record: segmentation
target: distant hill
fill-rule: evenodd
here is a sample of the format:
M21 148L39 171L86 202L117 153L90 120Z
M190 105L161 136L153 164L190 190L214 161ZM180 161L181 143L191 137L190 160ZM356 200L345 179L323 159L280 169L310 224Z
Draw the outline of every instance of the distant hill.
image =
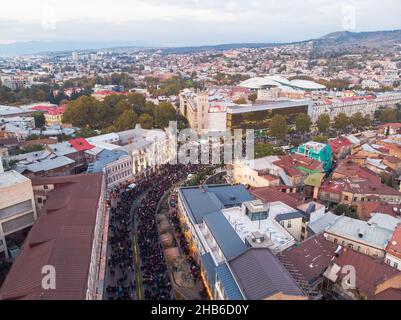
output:
M137 48L141 45L136 45L132 43L126 42L111 42L103 41L105 42L75 41L29 41L25 42L17 42L9 44L0 44L0 55L27 55L43 53L55 52L59 52L79 50L94 50L114 48L123 47Z
M291 43L241 43L213 45L178 47L157 47L141 43L129 42L88 42L58 41L31 41L27 42L19 42L0 45L0 55L22 55L55 52L70 52L74 50L86 50L113 49L113 50L130 48L135 49L159 49L165 54L181 54L194 53L208 51L214 51L218 52L242 48L260 48L286 45ZM388 50L397 44L401 44L401 30L394 30L392 31L354 32L341 31L328 34L318 39L313 39L293 43L296 44L313 43L317 52L336 51L360 51L361 48L374 48L382 50Z
M312 40L318 50L325 51L353 50L363 48L373 48L383 50L387 50L394 47L394 45L401 44L401 30L394 30L390 31L359 32L350 32L346 31L330 33L319 39Z
M280 45L279 43L238 43L236 44L223 44L217 45L195 46L188 47L166 48L162 48L163 53L168 54L184 54L201 52L210 51L220 51L233 50L241 48L259 48L270 47Z

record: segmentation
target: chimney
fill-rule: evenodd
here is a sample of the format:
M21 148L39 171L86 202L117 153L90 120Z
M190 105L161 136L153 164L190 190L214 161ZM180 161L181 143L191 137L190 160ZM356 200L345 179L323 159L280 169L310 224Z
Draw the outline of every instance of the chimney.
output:
M5 172L4 171L2 156L0 152L0 174Z

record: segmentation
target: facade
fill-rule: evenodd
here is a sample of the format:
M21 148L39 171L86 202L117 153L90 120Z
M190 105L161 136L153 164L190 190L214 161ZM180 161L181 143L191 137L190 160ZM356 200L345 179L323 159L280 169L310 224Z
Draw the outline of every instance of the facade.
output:
M67 108L60 106L62 107L54 108L53 108L44 114L46 125L47 126L61 125L62 123L63 116L66 109Z
M227 108L227 130L231 130L240 129L244 130L249 129L253 129L262 134L267 132L272 118L276 115L280 115L284 116L289 124L294 124L296 116L300 113L311 115L312 111L312 102L308 100L300 100L296 101L277 101L265 104L248 106L232 106Z
M180 112L183 116L187 118L190 126L196 133L200 134L204 130L209 130L209 92L199 92L195 93L189 90L185 90L180 93Z
M279 174L280 168L274 165L274 162L279 160L279 158L275 156L270 157L266 157L261 159L255 159L251 166L244 162L236 162L230 165L229 172L230 179L232 180L232 183L239 183L244 185L248 185L253 188L263 187L278 186L280 183Z
M325 172L329 172L332 167L332 150L330 145L326 144L319 143L317 142L311 141L301 145L297 148L292 150L292 154L298 154L322 163Z
M352 97L331 101L324 101L314 104L313 109L312 118L315 122L321 114L328 114L332 120L341 113L345 113L349 117L356 113L360 113L364 116L374 117L375 111L381 108L395 108L396 104L401 103L401 92L391 92L378 95L377 97L373 96Z
M105 177L108 189L111 189L117 186L130 183L133 179L132 164L132 159L127 152L119 150L115 150L111 151L106 149L97 154L95 162L89 164L87 173L97 173L101 172L105 174Z
M385 260L387 264L401 271L401 225L398 225L394 232L394 233L387 246Z
M27 228L31 227L37 218L35 203L31 181L27 178L15 171L8 171L6 172L0 171L0 260L10 258L9 251L7 245L7 240L8 236Z

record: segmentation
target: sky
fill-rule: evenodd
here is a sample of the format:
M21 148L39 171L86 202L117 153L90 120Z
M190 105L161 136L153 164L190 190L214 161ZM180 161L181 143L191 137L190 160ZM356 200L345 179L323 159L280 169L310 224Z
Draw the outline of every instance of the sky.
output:
M367 31L401 29L401 0L228 0L70 0L66 1L54 0L12 0L1 3L0 16L0 44L4 44L23 41L93 41L124 42L148 46L179 46L249 42L288 42L316 38L335 31Z

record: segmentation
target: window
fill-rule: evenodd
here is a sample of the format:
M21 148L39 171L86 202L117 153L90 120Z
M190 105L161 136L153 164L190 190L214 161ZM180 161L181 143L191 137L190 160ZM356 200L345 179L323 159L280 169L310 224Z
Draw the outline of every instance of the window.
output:
M291 228L292 227L291 220L288 220L287 223L287 228Z
M394 268L397 268L398 270L398 263L394 262Z
M348 195L347 197L346 195L344 198L345 201L348 201L349 199Z

